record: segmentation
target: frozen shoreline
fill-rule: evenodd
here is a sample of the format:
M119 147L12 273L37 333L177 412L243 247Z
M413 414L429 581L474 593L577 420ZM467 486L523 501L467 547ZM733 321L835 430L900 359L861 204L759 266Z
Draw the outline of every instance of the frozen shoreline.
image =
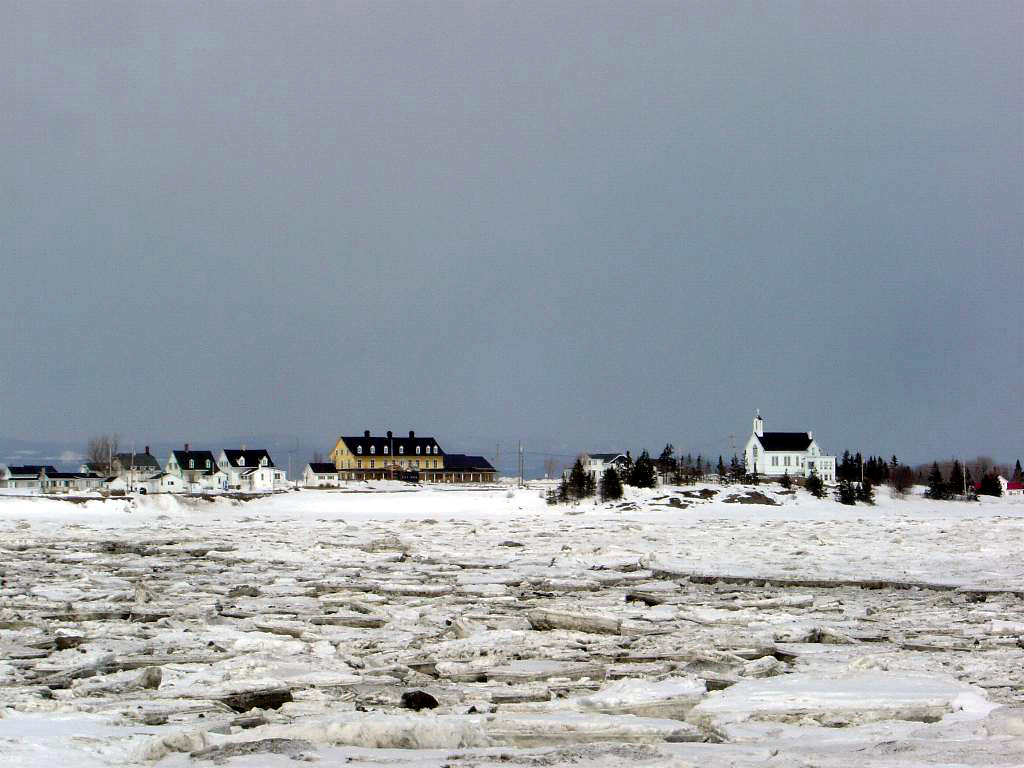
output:
M860 765L1012 764L1024 730L1023 564L1024 503L990 498L975 504L889 499L882 489L876 507L847 507L761 486L780 506L724 503L736 488L703 502L674 487L633 494L622 506L548 507L538 489L353 493L305 491L247 501L188 501L162 496L80 503L0 496L1 643L0 681L9 696L0 725L1 765L188 764L218 756L238 766L285 765L298 753L359 764L443 765L456 750L475 766L499 765L501 753L560 764L739 765L849 765L843 754L857 748ZM259 687L287 690L291 700L269 709L232 713L222 702ZM851 583L867 579L928 582L963 589L861 589ZM401 692L430 691L439 707L419 714L401 707ZM727 581L686 579L687 572L733 577Z

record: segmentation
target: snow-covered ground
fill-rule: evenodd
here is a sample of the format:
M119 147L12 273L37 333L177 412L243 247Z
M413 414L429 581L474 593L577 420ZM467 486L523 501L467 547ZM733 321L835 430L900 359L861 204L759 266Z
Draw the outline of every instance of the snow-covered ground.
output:
M283 766L301 759L348 765L836 766L1024 765L1024 502L985 498L978 504L890 498L882 488L875 506L845 507L775 486L666 488L633 494L622 503L548 507L541 489L422 489L384 485L370 493L303 491L246 501L185 500L167 496L73 502L0 496L0 766L100 766L121 764ZM416 711L420 699L438 706Z

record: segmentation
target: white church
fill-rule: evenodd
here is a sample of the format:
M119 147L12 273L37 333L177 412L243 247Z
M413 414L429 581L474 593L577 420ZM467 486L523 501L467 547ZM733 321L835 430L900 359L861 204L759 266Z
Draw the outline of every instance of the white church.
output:
M788 472L791 477L808 477L813 470L824 482L834 482L836 474L836 456L825 455L814 440L812 431L800 432L764 432L764 420L758 410L753 423L753 432L746 445L744 455L747 471L766 476L782 476Z

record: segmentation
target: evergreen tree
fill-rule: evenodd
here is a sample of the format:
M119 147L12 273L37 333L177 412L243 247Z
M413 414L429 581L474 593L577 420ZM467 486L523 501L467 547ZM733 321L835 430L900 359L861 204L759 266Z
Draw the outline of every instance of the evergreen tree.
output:
M926 494L929 498L939 500L948 498L949 491L941 472L936 462L933 462L933 466L928 478L928 490Z
M856 500L864 502L868 504L874 504L874 492L871 480L865 477L865 480L857 486L856 495Z
M629 451L627 450L624 463L623 464L620 471L620 480L625 483L629 483L634 467L634 463Z
M674 446L669 442L663 450L656 464L659 471L666 474L674 474L677 469L677 462L674 453Z
M993 471L985 474L981 479L978 490L978 495L986 495L998 497L1002 496L1002 487L997 473Z
M755 486L759 485L760 481L759 474L755 469L749 477L749 482Z
M621 499L623 495L623 488L617 471L611 467L605 470L602 476L600 484L600 496L603 501L611 501Z
M1019 458L1016 462L1012 477L1013 482L1024 482L1024 470L1022 467L1020 459Z
M635 463L629 482L630 485L641 488L652 488L656 486L657 482L657 478L654 465L645 449Z
M568 480L563 476L555 493L555 501L559 503L566 503L570 501L571 497Z
M853 458L848 450L844 450L841 460L837 469L837 480L852 480L854 475L853 462Z
M575 463L570 473L568 483L568 492L570 497L574 500L578 500L592 496L594 493L594 481L590 474L585 471L581 459L578 458Z
M960 462L954 459L948 484L949 490L951 495L958 495L965 494L965 477Z
M817 498L823 498L825 494L825 488L822 480L815 470L812 470L805 483L806 488L811 494Z
M726 468L721 454L718 459L717 472L720 484L728 484L728 477L726 472Z
M835 493L836 500L845 505L854 505L856 500L856 492L853 483L845 477L839 480Z
M784 474L780 481L780 485L785 489L790 489L792 485L792 479L791 479L787 469Z
M733 480L741 483L745 477L745 470L737 455L733 454L730 463L730 475Z

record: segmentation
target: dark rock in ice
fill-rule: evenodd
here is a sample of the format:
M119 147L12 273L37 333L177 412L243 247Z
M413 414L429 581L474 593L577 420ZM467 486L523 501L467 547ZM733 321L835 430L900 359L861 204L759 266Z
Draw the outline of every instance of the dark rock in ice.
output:
M435 709L438 705L437 700L431 695L421 690L407 691L402 694L401 701L402 708L412 709L416 711L424 709Z

